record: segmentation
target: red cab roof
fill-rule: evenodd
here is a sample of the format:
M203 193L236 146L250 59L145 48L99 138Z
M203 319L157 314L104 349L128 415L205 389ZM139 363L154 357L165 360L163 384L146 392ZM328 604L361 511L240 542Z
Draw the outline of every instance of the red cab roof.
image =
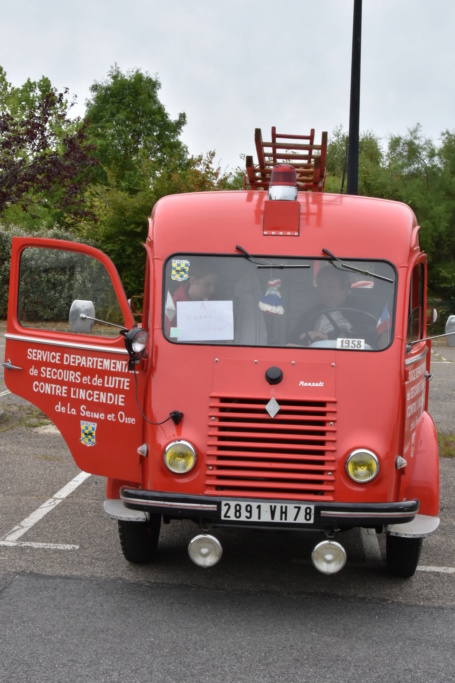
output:
M298 198L300 205L300 223L298 236L263 235L264 210L268 194L263 191L221 191L219 192L193 193L167 196L158 201L153 211L149 237L153 240L155 255L165 257L174 252L210 252L235 253L237 243L252 253L293 255L300 256L322 256L321 249L325 247L340 257L386 259L398 264L407 263L410 251L418 247L418 225L414 213L407 205L397 202L367 197L318 193L299 193Z

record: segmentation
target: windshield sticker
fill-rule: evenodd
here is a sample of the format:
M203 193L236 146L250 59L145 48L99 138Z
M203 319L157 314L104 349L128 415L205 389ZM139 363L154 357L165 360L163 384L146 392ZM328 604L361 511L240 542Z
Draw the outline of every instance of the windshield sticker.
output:
M168 290L166 297L165 314L168 320L171 321L175 318L176 314L176 308L171 294Z
M384 333L391 329L392 323L391 317L389 312L388 303L386 303L379 319L378 320L376 329L378 334L379 335Z
M182 282L186 281L189 277L189 273L190 261L186 259L173 259L172 262L171 278L173 281Z

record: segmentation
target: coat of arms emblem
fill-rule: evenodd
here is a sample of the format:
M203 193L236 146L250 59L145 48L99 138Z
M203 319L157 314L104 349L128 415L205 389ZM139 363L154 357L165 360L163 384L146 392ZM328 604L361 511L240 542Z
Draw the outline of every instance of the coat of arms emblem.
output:
M81 436L80 440L83 445L88 446L93 446L96 444L96 440L95 435L96 431L97 423L89 422L85 421L81 421Z
M186 281L189 277L189 273L190 261L185 259L173 259L172 262L171 278L173 281L182 282Z

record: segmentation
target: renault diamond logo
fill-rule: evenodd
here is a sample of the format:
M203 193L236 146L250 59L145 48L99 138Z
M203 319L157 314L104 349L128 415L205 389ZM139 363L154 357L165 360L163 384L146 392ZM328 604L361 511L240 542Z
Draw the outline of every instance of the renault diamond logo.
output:
M271 418L274 418L279 411L280 407L277 401L272 396L272 399L266 404L265 408Z

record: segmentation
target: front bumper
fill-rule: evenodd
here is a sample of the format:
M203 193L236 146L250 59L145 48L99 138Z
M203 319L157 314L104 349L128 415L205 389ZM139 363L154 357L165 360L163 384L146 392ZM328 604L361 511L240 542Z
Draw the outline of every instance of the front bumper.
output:
M243 521L227 522L221 518L221 503L227 501L235 503L244 499L223 498L166 493L121 487L120 498L126 509L160 514L172 518L180 518L205 520L215 526L250 526L269 528L303 528L309 530L361 527L381 527L385 525L393 525L411 522L419 511L419 500L398 502L376 503L344 503L311 501L307 504L314 506L313 523L289 524L285 522L253 522ZM279 505L293 503L305 505L306 501L272 500L255 499L254 503L269 503Z

